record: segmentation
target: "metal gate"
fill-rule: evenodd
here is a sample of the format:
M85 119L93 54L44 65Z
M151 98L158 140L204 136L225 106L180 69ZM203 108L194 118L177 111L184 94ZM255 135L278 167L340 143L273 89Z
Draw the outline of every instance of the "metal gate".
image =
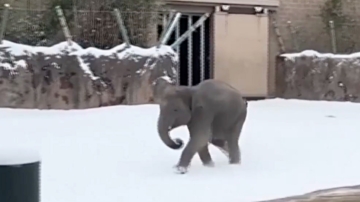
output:
M171 35L168 42L174 49L177 53L179 57L179 65L177 70L178 74L177 83L179 85L183 85L192 86L197 84L202 81L210 78L210 23L208 18L210 14L205 14L183 13L175 23L174 31ZM166 22L166 19L164 19L164 24L171 24ZM180 41L180 43L176 43Z

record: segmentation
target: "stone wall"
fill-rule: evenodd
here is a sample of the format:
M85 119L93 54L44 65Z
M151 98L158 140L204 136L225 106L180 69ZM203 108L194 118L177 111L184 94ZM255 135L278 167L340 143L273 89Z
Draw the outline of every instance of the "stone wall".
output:
M175 52L168 46L163 46L158 49L154 47L147 49L132 46L128 48L124 45L117 46L110 50L101 50L93 48L84 49L73 42L70 47L66 41L51 47L35 47L18 44L4 40L0 47L0 107L50 109L80 109L122 104L144 104L152 102L152 84L158 77L167 76L174 81L178 62L178 58Z
M346 101L360 102L360 53L355 53L351 55L343 55L323 54L313 51L303 51L305 52L290 54L284 54L277 57L276 78L276 97L313 100Z

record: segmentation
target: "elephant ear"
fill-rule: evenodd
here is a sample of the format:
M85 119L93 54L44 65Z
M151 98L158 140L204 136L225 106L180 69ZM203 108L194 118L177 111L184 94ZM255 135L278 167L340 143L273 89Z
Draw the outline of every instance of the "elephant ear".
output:
M160 103L165 98L166 94L170 93L175 91L176 84L167 77L159 77L154 81L152 85L153 95L154 100L156 103Z
M175 87L173 95L178 99L180 99L183 104L191 111L193 110L192 101L193 101L193 97L192 97L195 92L193 88L192 87L184 86L179 86Z

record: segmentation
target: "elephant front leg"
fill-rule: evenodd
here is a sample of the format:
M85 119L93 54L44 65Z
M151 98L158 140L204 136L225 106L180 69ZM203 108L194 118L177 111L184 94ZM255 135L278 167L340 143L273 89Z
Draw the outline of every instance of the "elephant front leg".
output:
M196 137L190 138L190 140L186 147L184 149L182 153L179 161L176 167L177 173L184 174L186 173L188 168L190 164L192 159L196 153L202 149L203 147L207 145L208 141L208 139L205 135L201 137Z
M187 169L190 164L193 157L198 152L207 145L209 141L211 136L211 132L210 128L212 120L212 116L206 113L207 112L203 107L199 106L193 109L191 119L188 125L189 135L190 133L190 139L188 143L184 149L182 153L179 161L177 165L177 172L183 174L187 172ZM204 153L203 152L205 158L205 151Z

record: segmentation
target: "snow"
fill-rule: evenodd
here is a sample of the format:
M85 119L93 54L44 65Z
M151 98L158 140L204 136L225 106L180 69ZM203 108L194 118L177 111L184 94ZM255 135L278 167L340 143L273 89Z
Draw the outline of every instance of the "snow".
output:
M175 84L176 81L175 81L168 76L167 77L167 73L168 72L164 71L165 76L163 76L159 77L152 82L152 85L156 85L160 79L165 81L166 83Z
M308 57L327 58L331 58L342 59L346 59L359 58L360 56L360 52L358 52L350 54L340 54L324 53L320 53L316 51L312 50L304 50L304 51L297 53L287 53L280 55L289 59L293 59L299 57Z
M210 151L215 163L215 167L206 167L201 164L199 157L195 156L187 174L183 175L175 174L173 167L179 159L181 152L169 149L161 141L156 132L156 122L159 111L158 106L152 105L106 107L86 110L47 110L0 109L0 121L2 125L0 136L0 147L25 147L39 151L42 159L42 201L51 202L107 202L130 201L165 202L201 201L214 202L224 201L229 202L250 202L302 194L322 189L360 184L360 149L359 145L360 139L357 126L360 118L360 104L343 102L309 101L274 99L263 101L249 101L249 113L240 141L242 153L242 165L229 165L226 156L219 150L211 145ZM184 126L171 131L172 137L188 141L188 132Z
M94 75L94 74L90 68L90 67L87 62L86 64L83 59L81 57L77 57L78 59L79 64L81 68L84 72L86 74L93 80L97 80L101 78L99 77Z
M6 70L9 70L11 74L17 74L17 72L15 72L19 69L17 68L27 69L27 64L25 60L20 60L16 61L13 61L14 64L10 64L9 62L1 61L0 62L0 68L2 68Z
M93 57L98 58L102 56L108 56L108 57L112 56L117 55L117 58L120 59L126 58L131 55L137 55L145 57L156 57L169 54L173 55L173 59L175 62L179 59L178 58L176 54L170 46L162 46L158 48L154 47L148 48L142 48L135 46L130 45L130 48L126 48L126 44L121 44L111 49L107 50L98 49L93 47L90 47L86 49L82 49L78 51L72 53L69 55L80 55L78 56L88 55L95 56Z
M70 52L77 51L83 49L76 43L72 43L71 47L70 45L69 47L68 42L62 42L50 47L40 46L33 46L15 43L10 41L4 40L3 40L1 45L0 43L0 49L4 49L8 52L13 56L19 56L43 53L43 54L50 55L56 55L61 54L65 51Z
M4 148L4 146L3 145L1 149L0 147L0 166L17 165L22 165L26 164L39 162L41 160L40 155L36 150L25 148L10 147Z
M167 82L170 83L174 83L174 81L168 76L162 76L157 79L162 79ZM155 82L158 80L156 79L154 82Z
M334 190L327 192L316 194L313 195L316 196L331 196L348 195L355 194L359 193L359 190L357 189L353 189L343 188L345 189Z

